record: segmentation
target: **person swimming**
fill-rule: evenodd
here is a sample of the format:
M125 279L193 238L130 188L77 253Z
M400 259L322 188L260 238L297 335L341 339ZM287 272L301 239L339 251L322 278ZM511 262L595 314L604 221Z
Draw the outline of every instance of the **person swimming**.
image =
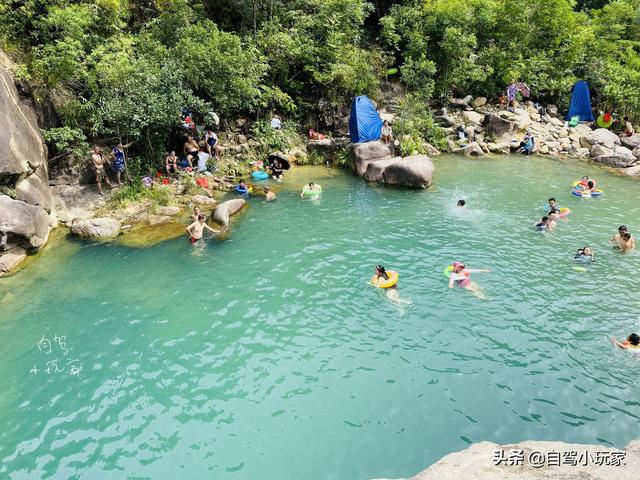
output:
M390 279L385 269L382 265L377 265L376 264L374 277L372 283L373 283L378 287L380 288L382 284L383 284Z
M594 188L596 183L594 180L589 180L589 176L583 176L578 184L578 188ZM592 183L591 187L589 187L589 186L590 181Z
M622 349L629 350L635 350L640 351L640 336L635 333L631 333L625 340L621 342L617 341L615 337L612 337L613 344Z
M236 187L236 191L241 194L244 195L248 194L249 190L247 185L246 184L243 179L240 179L240 180L237 186Z
M535 225L536 229L540 231L550 231L554 229L556 224L555 220L557 217L555 212L548 215L550 216L543 216Z
M484 297L479 287L471 281L471 273L485 273L491 271L487 269L467 269L463 263L455 261L457 262L453 262L448 284L449 288L453 288L455 286L469 290L475 295L480 298L484 298Z
M276 195L270 187L267 186L263 189L266 199L267 202L272 201L276 199Z
M318 194L322 191L322 187L318 184L316 184L313 182L309 182L308 184L304 186L301 193L300 192L300 196L302 199L305 195L308 196L318 196Z
M557 203L555 197L554 199L553 197L548 199L548 205L546 209L549 212L560 212L560 208Z
M585 247L578 249L574 257L574 259L579 260L585 262L595 262L595 253L589 246L585 246Z
M632 251L635 247L635 241L625 225L621 225L618 229L618 233L612 237L611 242L618 248L624 252Z
M399 307L403 310L403 307L412 303L411 300L404 299L400 297L396 287L397 284L388 288L384 288L387 298L392 301L395 305ZM382 285L389 280L390 277L385 268L381 265L376 265L375 269L375 273L370 282L378 288L382 288Z
M458 201L457 204L458 207L464 207L466 203L466 201L462 199Z
M199 240L203 237L204 228L215 234L219 234L219 231L215 230L207 225L205 222L206 218L204 214L200 213L198 216L197 220L187 227L186 230L190 236L190 240L191 244L195 244Z

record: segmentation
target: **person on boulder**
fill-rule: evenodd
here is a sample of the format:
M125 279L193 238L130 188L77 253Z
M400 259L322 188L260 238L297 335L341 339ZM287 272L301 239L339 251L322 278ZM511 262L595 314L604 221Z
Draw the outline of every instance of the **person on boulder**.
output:
M102 180L107 181L106 182L112 190L114 186L110 181L107 175L104 167L108 160L103 156L100 147L94 145L93 151L91 157L92 165L94 169L96 177L96 183L98 191L100 195L104 195L102 187Z
M519 152L528 155L532 154L535 147L535 140L533 134L529 129L526 134L523 140L520 144L519 148Z
M381 139L388 147L393 141L393 133L392 129L387 120L385 120L381 129Z
M620 135L622 137L629 137L634 135L634 128L628 117L624 117L623 122L624 120L623 129L623 130Z

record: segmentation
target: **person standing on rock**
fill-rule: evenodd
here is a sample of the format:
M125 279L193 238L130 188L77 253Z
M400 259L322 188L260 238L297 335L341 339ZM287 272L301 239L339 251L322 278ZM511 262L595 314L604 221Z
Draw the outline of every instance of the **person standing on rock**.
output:
M124 150L130 147L134 143L133 141L125 145L123 145L120 141L117 146L113 147L111 154L113 161L113 166L116 173L116 177L118 186L122 186L121 176L123 172L125 172L127 164L125 151Z
M107 160L102 154L100 147L94 145L93 152L91 158L96 177L96 184L100 195L104 195L102 187L102 182L104 179L111 189L115 187L110 181L106 173L104 166L107 162Z

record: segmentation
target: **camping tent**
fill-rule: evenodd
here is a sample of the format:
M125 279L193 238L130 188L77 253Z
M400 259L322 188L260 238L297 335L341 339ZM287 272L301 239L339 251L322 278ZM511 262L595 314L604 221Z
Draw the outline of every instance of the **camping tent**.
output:
M573 88L571 101L568 113L566 119L569 120L575 116L579 116L581 121L593 121L594 117L592 112L589 89L589 84L585 81L578 81Z
M373 102L366 96L359 96L353 99L349 123L350 138L353 143L358 143L367 142L380 139L382 126L383 122L379 115Z

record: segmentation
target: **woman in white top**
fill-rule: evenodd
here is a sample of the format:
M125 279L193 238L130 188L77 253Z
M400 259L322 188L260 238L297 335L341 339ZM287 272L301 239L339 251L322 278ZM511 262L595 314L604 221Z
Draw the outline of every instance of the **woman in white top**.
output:
M392 129L387 120L385 120L382 127L381 132L381 139L386 145L390 145L393 141L393 134Z

